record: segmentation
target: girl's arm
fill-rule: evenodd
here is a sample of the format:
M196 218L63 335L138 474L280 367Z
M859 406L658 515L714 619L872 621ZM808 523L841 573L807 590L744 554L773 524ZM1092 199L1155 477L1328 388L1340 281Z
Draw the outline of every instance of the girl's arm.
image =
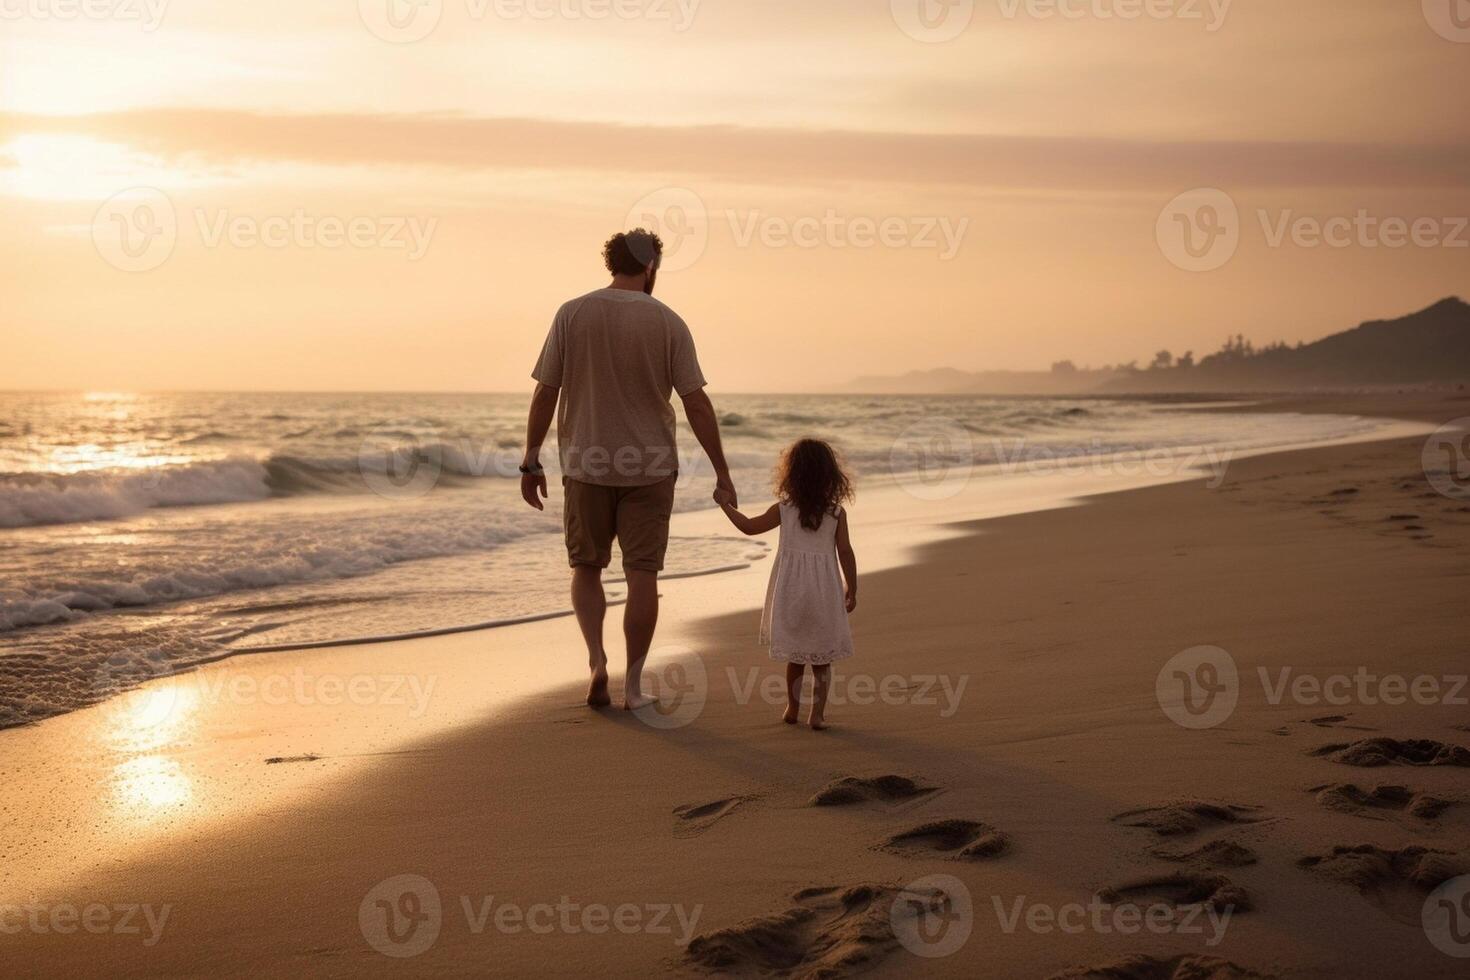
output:
M857 572L855 556L850 540L846 512L845 508L840 512L836 540L836 548L846 586L846 610L850 613L854 611L857 603Z
M719 500L720 505L727 517L736 528L747 535L758 535L772 530L780 526L780 513L778 504L772 504L767 511L753 518L748 517L734 507L726 498Z

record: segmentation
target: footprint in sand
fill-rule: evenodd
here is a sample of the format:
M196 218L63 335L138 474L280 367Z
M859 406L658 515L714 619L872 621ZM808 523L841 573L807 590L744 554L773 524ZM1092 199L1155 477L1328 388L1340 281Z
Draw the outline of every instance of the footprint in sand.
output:
M1258 856L1251 848L1233 841L1225 840L1217 840L1191 850L1172 849L1161 847L1151 849L1150 854L1159 859L1172 862L1192 864L1211 868L1242 867L1257 864Z
M319 761L322 757L315 754L302 754L304 755L271 757L264 760L266 764L287 764Z
M905 891L897 886L864 884L845 888L810 888L794 894L791 907L693 938L686 948L686 958L692 965L720 973L836 978L865 971L900 947L894 928L893 904Z
M1312 750L1309 754L1347 765L1362 767L1373 767L1393 765L1470 767L1470 751L1461 746L1448 744L1429 739L1412 739L1406 740L1378 737L1347 743L1334 743Z
M1371 791L1366 791L1353 784L1339 783L1313 787L1308 791L1315 793L1317 802L1325 808L1371 819L1384 819L1382 813L1406 815L1424 821L1434 821L1446 810L1456 805L1453 801L1418 793L1404 786L1392 785L1379 785Z
M1287 735L1292 734L1291 725L1308 725L1325 729L1340 728L1361 731L1371 731L1376 730L1369 726L1349 723L1351 715L1326 715L1307 719L1294 721L1273 730L1273 734L1280 735Z
M941 856L951 860L983 860L998 856L1010 846L1007 836L989 825L976 821L957 819L947 819L922 824L891 836L878 845L878 849L913 857L928 857Z
M1160 906L1179 908L1202 906L1221 911L1243 912L1251 909L1251 901L1247 892L1224 876L1182 872L1174 874L1144 878L1129 883L1100 890L1097 895L1100 900L1111 905L1132 905L1146 908Z
M1397 920L1414 925L1420 924L1423 904L1427 895L1445 881L1470 872L1470 855L1416 846L1390 850L1367 844L1334 847L1328 854L1308 856L1298 861L1299 867L1353 887L1366 899Z
M1192 834L1202 829L1219 825L1259 823L1267 819L1259 807L1194 799L1187 799L1158 806L1127 811L1114 816L1112 820L1125 826L1148 829L1163 837L1182 836Z
M689 804L675 808L673 812L676 819L674 835L681 838L699 836L743 805L757 799L752 796L738 796L700 804Z
M1275 980L1274 975L1261 973L1222 959L1207 956L1185 955L1166 958L1136 955L1096 966L1075 968L1052 975L1048 980L1180 980L1184 978L1199 978L1203 980Z
M838 806L868 803L898 803L930 795L938 791L934 788L921 786L910 778L897 775L884 775L870 778L843 777L833 781L816 793L808 802L808 806Z

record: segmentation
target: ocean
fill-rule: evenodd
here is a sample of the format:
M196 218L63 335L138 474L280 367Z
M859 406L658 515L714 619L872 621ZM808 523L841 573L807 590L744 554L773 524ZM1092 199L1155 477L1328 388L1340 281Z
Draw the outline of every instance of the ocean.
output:
M526 394L222 394L0 393L0 728L24 724L86 705L147 680L239 653L497 623L565 610L567 575L560 539L559 493L544 514L528 509L518 496L518 472L527 401ZM820 395L720 395L717 399L729 459L746 509L769 502L770 473L780 450L795 438L813 434L835 444L856 474L859 490L900 482L921 499L952 493L958 473L970 480L1023 467L1059 467L1115 458L1167 466L1221 454L1352 436L1375 425L1358 418L1211 412L1196 406L1130 400ZM730 534L681 538L676 527L666 574L700 574L762 560L774 543ZM708 507L712 477L707 462L681 421L678 511ZM555 483L554 452L543 453ZM618 595L615 558L610 594Z

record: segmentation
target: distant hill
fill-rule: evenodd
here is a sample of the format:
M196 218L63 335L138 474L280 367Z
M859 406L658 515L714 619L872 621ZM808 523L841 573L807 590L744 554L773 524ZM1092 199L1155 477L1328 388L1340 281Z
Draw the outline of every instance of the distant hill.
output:
M1094 394L1277 391L1470 381L1470 305L1454 296L1397 320L1368 322L1309 344L1290 346L1278 343L1258 349L1242 337L1231 338L1220 350L1196 361L1189 353L1177 359L1167 351L1159 352L1149 368L1125 366L1081 371L1065 360L1046 372L967 372L949 368L891 376L865 377L843 386L843 390L869 393Z
M1119 376L1116 371L1052 371L1014 372L1000 371L973 373L950 368L943 368L925 371L915 371L896 376L864 376L842 387L844 391L878 394L901 394L905 393L948 394L982 393L999 395L1022 394L1076 394L1094 390Z

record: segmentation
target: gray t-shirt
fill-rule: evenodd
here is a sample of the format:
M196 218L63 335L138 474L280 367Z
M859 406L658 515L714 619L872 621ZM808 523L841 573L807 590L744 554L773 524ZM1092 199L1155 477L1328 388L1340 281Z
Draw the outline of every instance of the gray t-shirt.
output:
M568 302L559 309L532 375L539 383L561 389L558 413L558 444L563 475L582 482L610 486L640 486L654 484L678 471L674 410L670 401L672 391L685 396L705 386L690 330L681 318L661 302L639 291L603 288Z

